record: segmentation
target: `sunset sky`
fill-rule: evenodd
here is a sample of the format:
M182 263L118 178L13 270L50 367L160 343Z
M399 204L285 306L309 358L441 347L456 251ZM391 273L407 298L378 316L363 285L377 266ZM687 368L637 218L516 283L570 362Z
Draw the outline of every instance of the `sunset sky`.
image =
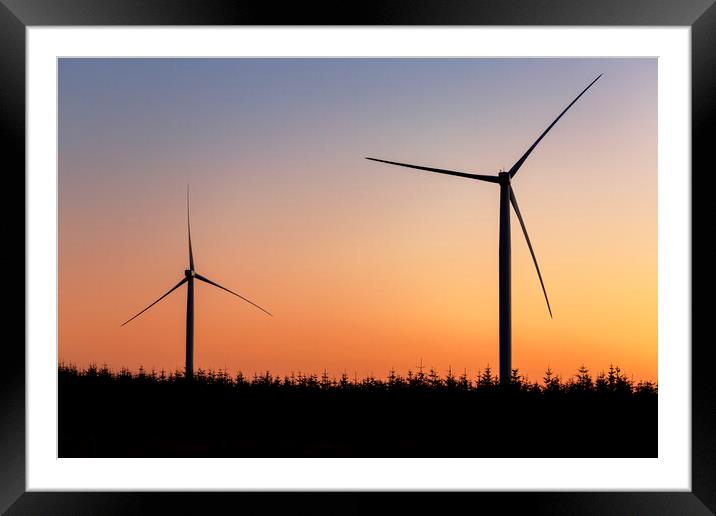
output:
M318 373L385 376L391 367L403 374L419 365L473 375L488 364L498 370L498 185L368 162L366 156L489 175L510 167L565 106L600 73L604 74L546 136L512 182L538 258L555 317L551 320L516 216L512 216L513 366L538 381L548 365L566 379L583 363L595 373L614 363L638 379L657 379L657 59L384 59L61 59L59 63L59 359L82 366L106 363L111 367L184 369L186 287L180 289L124 328L119 325L179 282L188 265L185 186L191 185L192 235L197 272L253 300L275 314L272 318L227 293L199 282L196 286L195 368L226 368L231 372Z

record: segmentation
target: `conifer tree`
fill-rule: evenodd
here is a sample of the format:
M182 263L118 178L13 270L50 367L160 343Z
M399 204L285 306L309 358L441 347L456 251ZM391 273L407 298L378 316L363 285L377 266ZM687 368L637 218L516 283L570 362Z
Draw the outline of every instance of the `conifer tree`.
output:
M431 366L428 376L428 385L432 388L436 388L440 387L442 382L441 381L439 374Z
M614 391L616 387L616 382L618 374L618 373L613 366L614 365L610 363L607 378L608 387L610 391Z
M593 387L593 381L588 369L587 369L583 363L578 370L578 374L576 376L576 387L581 390L591 390Z
M395 386L396 382L396 375L394 367L391 367L390 371L388 376L387 385L389 388L393 388Z
M449 389L453 389L457 386L457 382L454 376L450 365L449 365L447 373L445 380L445 386Z
M478 387L492 387L497 378L493 378L491 368L489 363L483 372L479 373L478 382Z
M514 388L515 389L521 390L523 386L523 380L521 376L519 374L519 369L512 369L511 372L510 386Z
M465 390L469 390L471 386L470 384L470 380L469 379L465 368L459 379L459 384L461 389Z
M608 380L606 374L602 370L597 376L595 380L595 388L597 392L603 393L608 391L609 387Z

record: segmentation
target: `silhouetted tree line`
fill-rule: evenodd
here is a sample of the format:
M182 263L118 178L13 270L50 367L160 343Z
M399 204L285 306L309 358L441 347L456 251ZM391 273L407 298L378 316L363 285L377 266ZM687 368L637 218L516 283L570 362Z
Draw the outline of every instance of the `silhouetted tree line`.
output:
M111 369L92 365L83 369L60 363L58 379L58 440L60 457L518 457L655 457L657 453L657 386L650 382L635 382L615 366L594 376L584 367L566 379L548 370L536 382L514 370L509 388L501 388L492 368L486 367L475 376L449 370L444 374L421 366L402 375L391 369L385 378L344 373L335 378L327 373L274 375L267 371L248 375L220 370L198 370L189 382L180 371Z
M313 374L293 373L286 375L273 375L268 371L247 377L240 371L233 376L226 370L200 369L194 373L193 383L199 386L213 386L237 389L310 389L318 391L392 391L410 389L441 391L487 391L500 389L499 378L488 365L471 379L464 370L458 377L450 368L443 377L433 367L426 373L420 366L415 373L410 369L404 377L391 368L385 379L376 378L372 374L360 379L354 375L351 379L345 371L340 377L329 376L325 370L320 376ZM574 376L564 379L547 367L541 382L531 381L513 368L509 390L516 392L543 394L576 393L608 393L640 396L657 395L657 384L650 381L635 381L623 373L619 367L610 365L607 371L601 371L595 378L583 364ZM114 372L106 364L100 367L93 363L83 370L72 364L60 363L59 374L61 380L75 377L100 382L109 382L121 384L168 384L186 383L184 372L177 370L168 372L163 369L146 371L142 366L136 373L124 368Z

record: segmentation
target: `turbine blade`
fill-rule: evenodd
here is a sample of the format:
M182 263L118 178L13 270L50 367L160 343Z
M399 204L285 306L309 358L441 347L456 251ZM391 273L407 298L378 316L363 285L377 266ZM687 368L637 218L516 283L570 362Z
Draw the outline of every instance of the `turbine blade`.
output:
M122 324L121 326L125 325L133 320L163 299L167 296L186 282L187 278L185 277L176 285L158 299L154 302L141 311L131 318Z
M509 171L510 177L514 177L514 176L537 145L559 120L571 107L602 75L601 73L597 78L592 81L559 115L547 128L517 162L513 166Z
M204 282L217 287L226 291L236 296L257 308L261 310L270 316L272 316L272 314L260 306L246 298L218 284L198 274L194 274L196 278Z
M551 319L553 317L550 304L537 260L523 219L518 206L517 201L512 188L510 188L510 200L518 218L529 248L541 285L544 294L548 309Z
M189 185L187 185L187 218L188 234L189 252L189 256L190 270L194 272L194 265L192 245L191 239L190 220L189 192Z
M422 170L444 174L490 182L495 183L499 183L499 178L495 176L480 175L460 172L441 169L414 165L367 157L364 159L400 166Z

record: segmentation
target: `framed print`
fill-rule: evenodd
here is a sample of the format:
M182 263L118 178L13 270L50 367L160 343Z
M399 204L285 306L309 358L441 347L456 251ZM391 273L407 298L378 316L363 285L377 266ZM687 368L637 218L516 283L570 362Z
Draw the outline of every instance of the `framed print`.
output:
M447 8L436 3L366 4L349 16L309 6L278 12L253 4L177 2L169 14L160 3L2 1L3 126L12 166L25 176L25 343L8 342L3 389L2 507L8 514L149 512L152 503L186 512L214 512L227 503L265 507L267 501L312 511L320 491L345 491L332 502L351 511L374 512L384 501L377 491L452 492L449 499L414 498L415 509L467 503L509 503L519 512L582 514L709 514L714 512L713 392L707 371L711 348L691 336L691 169L704 162L713 111L715 8L708 2L615 3L611 9L571 2L540 9L528 2L472 3ZM277 498L252 491L293 491Z

